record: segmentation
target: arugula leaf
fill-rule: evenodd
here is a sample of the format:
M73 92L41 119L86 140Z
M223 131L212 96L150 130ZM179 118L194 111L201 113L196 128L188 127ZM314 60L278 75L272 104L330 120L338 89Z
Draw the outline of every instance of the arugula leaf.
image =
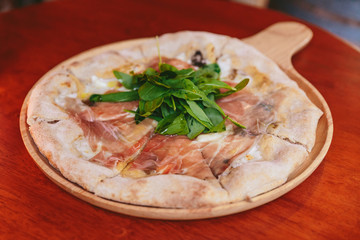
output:
M163 63L162 65L161 63L159 70L160 68L160 72L171 71L175 72L179 70L175 67L171 65Z
M171 97L165 97L164 99L164 103L165 103L171 108L175 111L176 111L176 104L173 96L169 96Z
M146 82L140 87L138 91L140 99L144 100L145 101L151 101L155 99L163 96L169 93L169 91L168 89L161 86L155 85L149 82Z
M123 110L126 112L133 113L135 116L135 120L136 124L138 124L146 118L146 117L144 117L140 115L139 114L139 109L136 110L138 111L127 110ZM158 115L151 114L153 115L148 116L148 118L150 118L155 120L159 122L159 121L163 119L162 118L157 116Z
M187 122L183 113L177 114L179 113L174 113L165 118L158 122L158 124L155 130L155 132L163 135L171 135L176 134L181 135L185 135L189 133L189 129L187 123Z
M160 76L147 76L147 79L145 79L149 82L154 84L155 85L161 86L166 88L170 88L171 87L166 84L162 82L164 81L160 78L158 77Z
M241 81L241 82L236 85L234 90L230 90L223 93L220 93L215 95L215 99L217 99L231 95L231 94L236 92L244 88L249 82L249 78L245 78L245 79Z
M222 132L226 130L226 128L225 124L226 118L223 119L223 120L216 125L210 129L209 128L209 132Z
M168 117L170 115L175 113L175 110L167 105L168 104L162 104L160 108L161 108L161 113L163 117L164 118Z
M203 132L205 130L205 126L200 123L194 118L188 115L186 116L187 124L189 129L189 133L187 135L188 138L192 140L193 139Z
M224 82L214 79L206 79L208 80L198 83L198 88L204 92L207 96L210 93L218 93L219 91L219 89L227 89L231 90L236 91L236 88L230 86Z
M167 79L171 79L176 77L177 76L176 72L168 70L164 71L160 73L160 77Z
M122 83L125 88L133 90L134 89L133 82L133 76L132 76L128 74L124 73L114 70L113 73L116 78Z
M151 68L147 68L144 73L144 75L150 76L154 76L158 75L158 73L155 69Z
M94 94L90 96L90 102L125 102L139 100L139 96L137 91L131 91L127 92L120 92L105 94L99 95L101 94Z
M212 128L213 126L212 122L211 121L206 114L199 106L195 101L191 101L187 100L188 101L181 101L182 106L186 109L188 113L200 123L203 125L208 128Z
M147 117L151 115L154 111L162 105L164 98L160 97L158 98L156 98L150 101L147 101L141 100L140 99L138 108L139 110L139 115L144 116L142 117Z
M228 116L225 117L230 120L233 124L240 128L246 129L247 128L243 125L234 120Z
M206 65L205 66L201 68L197 71L194 73L194 77L199 80L204 79L219 79L220 73L220 68L218 64L216 63L212 64Z
M205 69L211 70L213 71L219 74L220 74L221 70L219 65L217 63L213 63L211 64L206 65L202 68Z
M224 118L223 117L221 113L217 110L215 108L211 108L211 107L209 108L205 108L204 111L208 117L211 121L213 125L216 125L222 122Z
M195 71L194 69L190 68L188 69L184 69L175 71L179 79L180 78L186 78L187 76L191 76L191 73L192 75Z
M184 79L183 82L183 88L181 89L177 89L174 91L173 89L172 94L173 96L187 100L200 100L205 99L207 98L205 94L200 90L196 86L192 81L188 79Z

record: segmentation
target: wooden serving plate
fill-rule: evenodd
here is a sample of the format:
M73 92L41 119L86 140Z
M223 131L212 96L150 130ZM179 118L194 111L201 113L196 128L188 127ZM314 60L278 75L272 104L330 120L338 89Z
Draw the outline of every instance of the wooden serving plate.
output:
M26 121L27 104L31 91L27 95L22 106L20 117L20 128L23 140L28 151L36 163L40 168L52 181L65 190L75 196L93 205L116 212L139 217L158 219L164 219L179 220L211 218L241 212L261 205L271 201L281 196L294 188L304 181L318 166L325 156L328 150L332 139L333 131L333 124L331 114L327 103L315 87L299 74L296 72L291 63L291 57L311 40L312 36L311 30L302 24L294 22L281 22L271 26L251 37L242 40L251 45L252 45L276 62L288 75L291 79L295 80L304 91L313 103L324 112L323 116L320 118L316 134L316 140L315 145L306 162L290 176L286 183L270 191L257 196L249 200L209 208L189 209L183 209L161 208L133 205L109 200L99 197L64 178L61 173L52 167L47 160L38 150L30 135ZM44 79L52 72L71 62L92 56L104 51L111 49L120 49L137 44L146 39L138 39L110 44L87 51L71 58L60 64L43 76Z

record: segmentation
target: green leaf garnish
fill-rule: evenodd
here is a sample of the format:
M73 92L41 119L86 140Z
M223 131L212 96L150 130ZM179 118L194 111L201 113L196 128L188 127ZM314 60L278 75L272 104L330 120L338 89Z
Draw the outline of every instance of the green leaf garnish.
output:
M140 99L146 101L151 101L155 99L163 96L169 93L170 91L162 86L154 84L149 82L145 82L139 89L138 91Z
M157 129L156 127L155 132L164 135L176 135L174 134L181 135L185 135L189 133L187 122L183 113L177 114L179 113L175 113L170 115L166 118L163 118L162 120L158 122Z
M185 108L189 115L193 117L195 119L201 124L210 129L211 127L212 129L213 125L211 121L201 107L194 101L186 100L188 101L182 101L181 103L184 108Z
M114 75L124 87L131 91L125 92L121 92L99 95L101 94L95 94L90 97L90 102L119 102L139 100L139 104L136 111L127 111L135 114L135 120L138 124L146 118L150 118L159 122L155 130L156 133L166 135L187 135L189 139L193 139L202 133L221 132L226 130L225 122L227 118L238 127L245 128L245 127L228 116L224 112L214 100L227 96L244 88L249 82L248 77L234 87L232 87L220 80L220 68L217 63L205 65L200 68L196 71L192 68L179 70L175 67L161 62L161 57L159 57L159 72L152 68L148 68L142 74L128 74L117 71L113 71ZM220 92L220 89L226 89L226 92Z
M94 94L90 96L90 102L125 102L139 100L139 96L137 91L131 91L127 92L120 92L105 94L99 95L101 94Z
M235 86L235 88L223 93L216 94L215 97L217 99L225 97L231 95L231 94L236 92L244 88L248 84L249 80L249 78L246 78L244 79L239 83Z
M187 114L186 121L187 119L187 123L189 130L189 134L188 132L187 136L189 139L193 139L203 132L206 128L205 126L200 123L194 118L188 115Z

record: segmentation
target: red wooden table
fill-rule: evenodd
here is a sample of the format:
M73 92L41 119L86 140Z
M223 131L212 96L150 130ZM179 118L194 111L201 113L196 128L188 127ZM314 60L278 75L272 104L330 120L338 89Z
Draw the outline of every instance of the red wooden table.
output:
M306 23L315 34L310 44L293 58L294 67L319 90L329 104L334 120L334 138L329 151L324 160L314 173L298 187L276 200L255 209L229 216L206 220L182 221L166 221L142 219L115 213L95 207L72 196L55 185L40 171L26 150L21 138L18 121L21 105L27 93L35 82L46 72L60 62L87 49L112 42L142 37L147 37L180 30L204 30L240 38L250 36L276 22L299 20L274 11L253 8L225 1L157 1L133 0L115 1L62 0L50 2L0 14L0 93L1 99L0 126L0 239L187 239L360 239L360 194L359 190L360 174L360 52L326 31Z

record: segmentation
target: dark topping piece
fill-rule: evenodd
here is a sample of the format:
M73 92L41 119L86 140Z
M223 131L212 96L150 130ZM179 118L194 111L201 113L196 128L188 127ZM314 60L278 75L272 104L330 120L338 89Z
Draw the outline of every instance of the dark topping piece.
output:
M201 51L197 50L191 58L191 62L193 66L202 67L206 64L205 59L204 59L202 54Z
M224 165L225 164L228 164L230 160L231 159L227 159L223 160Z
M273 108L273 105L263 102L262 101L259 105L264 108L264 110L271 112Z

